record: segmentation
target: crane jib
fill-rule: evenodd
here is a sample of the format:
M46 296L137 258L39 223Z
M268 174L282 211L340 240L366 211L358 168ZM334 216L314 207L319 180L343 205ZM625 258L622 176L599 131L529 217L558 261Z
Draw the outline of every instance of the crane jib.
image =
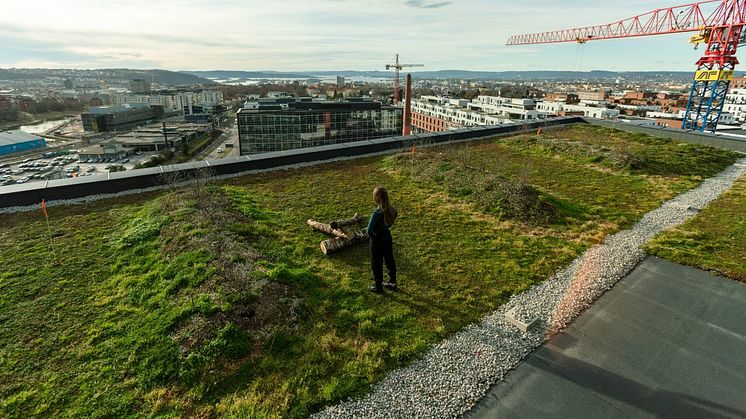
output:
M507 45L545 44L567 42L585 43L591 40L616 39L690 32L700 32L688 41L696 44L707 44L706 51L698 61L682 126L682 129L715 132L723 110L730 83L734 76L734 71L739 62L736 56L737 50L743 38L746 21L746 0L707 0L688 4L658 9L614 22L600 25L513 36L509 38Z

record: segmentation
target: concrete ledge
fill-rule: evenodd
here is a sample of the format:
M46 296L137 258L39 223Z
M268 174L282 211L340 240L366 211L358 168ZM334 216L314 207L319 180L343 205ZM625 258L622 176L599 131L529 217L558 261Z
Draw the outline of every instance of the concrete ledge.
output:
M369 140L274 152L216 160L194 162L121 172L89 177L58 180L0 187L0 209L34 206L44 199L48 202L97 196L104 198L109 195L150 189L168 184L170 179L177 177L184 178L195 175L207 167L215 177L228 177L268 170L273 170L301 165L311 165L335 160L398 152L413 147L427 147L462 141L471 141L483 138L512 135L518 132L530 132L540 127L560 126L584 121L578 116L495 126L477 126L439 133L418 134L406 137L398 136Z
M646 134L654 137L663 138L694 144L703 145L746 153L746 141L723 134L704 133L696 131L687 131L679 129L674 129L666 127L644 126L640 126L619 122L583 117L584 121L593 125L598 125L627 132Z

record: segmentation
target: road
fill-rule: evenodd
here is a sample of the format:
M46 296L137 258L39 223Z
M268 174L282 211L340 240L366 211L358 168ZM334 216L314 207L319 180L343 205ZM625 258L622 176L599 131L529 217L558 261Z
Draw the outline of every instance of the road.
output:
M209 149L210 151L206 153L200 153L200 158L194 160L214 160L232 157L238 157L240 154L238 139L237 125L233 124L221 138L219 142L217 142ZM233 146L226 146L227 143Z

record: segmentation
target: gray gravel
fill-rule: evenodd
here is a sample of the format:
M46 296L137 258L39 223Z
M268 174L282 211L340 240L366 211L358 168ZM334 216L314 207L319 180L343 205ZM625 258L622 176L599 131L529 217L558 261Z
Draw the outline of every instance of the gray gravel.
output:
M634 268L646 256L641 246L663 230L683 223L732 186L733 182L746 173L745 158L718 175L707 180L699 187L667 202L659 208L648 213L633 227L608 237L603 244L593 247L546 281L512 298L497 311L485 316L480 323L471 325L435 346L422 359L407 367L391 372L364 397L332 406L312 417L319 418L457 417L469 411L496 381L501 379L526 356L556 333L562 330L581 312ZM505 312L514 308L514 317L524 320L539 317L539 326L523 333L505 319Z

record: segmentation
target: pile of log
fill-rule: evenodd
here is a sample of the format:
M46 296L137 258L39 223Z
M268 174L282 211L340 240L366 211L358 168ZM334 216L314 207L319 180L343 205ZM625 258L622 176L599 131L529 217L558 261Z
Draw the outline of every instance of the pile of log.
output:
M321 242L320 247L321 251L326 255L338 252L343 249L368 240L367 228L360 229L358 224L365 219L357 213L352 217L346 219L334 220L327 224L308 219L307 224L316 230L326 233L332 237Z

